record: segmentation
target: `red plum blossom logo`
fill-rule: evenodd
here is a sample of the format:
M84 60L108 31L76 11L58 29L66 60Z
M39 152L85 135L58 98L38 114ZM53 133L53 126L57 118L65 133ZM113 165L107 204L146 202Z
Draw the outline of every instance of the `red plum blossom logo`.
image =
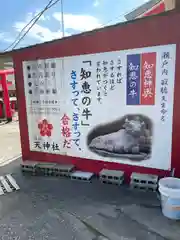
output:
M38 127L40 131L40 135L42 136L46 136L50 137L52 132L53 126L52 124L48 123L49 122L45 119L43 120L40 122L39 121Z

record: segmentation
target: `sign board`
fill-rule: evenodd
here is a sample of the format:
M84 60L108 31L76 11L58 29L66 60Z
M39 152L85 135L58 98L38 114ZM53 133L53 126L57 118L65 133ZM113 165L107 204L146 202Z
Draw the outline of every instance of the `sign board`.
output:
M138 16L138 18L141 17L149 16L159 14L165 11L165 4L163 0L161 3L160 1L160 3L155 5L153 8L149 9L147 10L149 11L147 11L140 16Z
M172 123L174 90L175 66L176 45L165 45L145 48L85 55L30 61L23 62L23 68L27 115L30 150L33 151L42 152L72 156L95 160L99 160L166 170L170 169L171 163Z

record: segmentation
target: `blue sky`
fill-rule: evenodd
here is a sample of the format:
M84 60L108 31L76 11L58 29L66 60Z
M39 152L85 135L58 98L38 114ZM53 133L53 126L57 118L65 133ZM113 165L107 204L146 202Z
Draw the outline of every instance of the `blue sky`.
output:
M135 8L148 1L149 0L63 0L64 4L64 14L65 34L70 35L85 31L91 30L102 26L111 25L125 20L123 16ZM43 9L45 5L50 1L48 0L6 0L1 2L0 15L0 51L4 50L7 47L13 42L20 31L35 14ZM61 5L60 2L46 12L18 46L19 47L30 45L55 39L62 37L61 24Z

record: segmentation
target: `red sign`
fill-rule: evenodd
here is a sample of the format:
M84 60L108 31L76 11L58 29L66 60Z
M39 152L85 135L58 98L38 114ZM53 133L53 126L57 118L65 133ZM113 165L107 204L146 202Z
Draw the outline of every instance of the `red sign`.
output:
M156 53L143 53L142 56L141 63L142 61L141 76L141 105L154 105L155 103L155 92L156 74Z
M148 12L143 13L141 17L150 16L151 15L155 15L161 13L165 11L165 5L163 0L161 3L156 5L152 8L147 11Z

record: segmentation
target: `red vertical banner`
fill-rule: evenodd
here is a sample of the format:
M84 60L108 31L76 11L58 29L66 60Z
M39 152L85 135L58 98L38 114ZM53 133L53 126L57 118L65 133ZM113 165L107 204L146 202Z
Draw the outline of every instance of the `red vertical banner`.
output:
M12 116L10 102L7 83L6 76L8 76L4 73L2 73L1 75L0 73L1 78L1 82L3 91L3 99L5 107L5 111L6 117L10 122L12 120Z
M145 53L141 55L141 105L155 105L155 100L156 82L156 53L152 52L154 53Z

